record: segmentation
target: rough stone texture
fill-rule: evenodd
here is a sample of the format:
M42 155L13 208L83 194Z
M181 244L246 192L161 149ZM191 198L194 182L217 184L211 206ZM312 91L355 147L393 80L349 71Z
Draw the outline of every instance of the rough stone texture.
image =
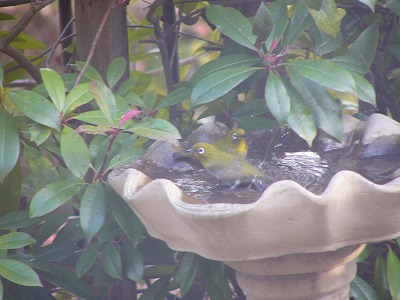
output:
M128 169L121 173L110 173L109 183L127 202L142 221L150 234L155 237L164 240L174 250L194 252L210 259L224 261L238 271L237 276L238 282L246 292L249 300L287 299L342 300L348 299L349 284L356 274L355 258L363 248L359 244L387 240L400 235L400 177L382 185L376 184L351 171L341 171L334 176L325 190L321 195L313 194L295 182L288 180L279 181L268 187L256 202L242 204L222 203L208 204L188 196L169 180L163 179L152 180L138 170ZM391 135L399 135L400 126L385 126L385 122L392 124L393 120L378 114L371 126L392 130ZM376 134L374 127L362 130ZM369 140L364 134L364 141Z

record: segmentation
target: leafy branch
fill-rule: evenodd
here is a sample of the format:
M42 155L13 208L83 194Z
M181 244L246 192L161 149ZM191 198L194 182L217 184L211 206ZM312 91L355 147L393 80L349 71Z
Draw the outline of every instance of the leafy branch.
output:
M37 83L42 82L41 76L39 71L33 63L28 59L19 51L14 47L10 45L13 40L26 28L31 21L35 14L46 6L55 1L53 0L36 0L31 3L29 10L26 13L17 23L11 30L8 34L1 38L0 39L0 52L4 53L12 58L22 66L33 78Z

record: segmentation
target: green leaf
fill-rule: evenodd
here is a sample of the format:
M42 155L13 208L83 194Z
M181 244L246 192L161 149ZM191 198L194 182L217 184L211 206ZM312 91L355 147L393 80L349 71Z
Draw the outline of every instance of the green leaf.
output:
M343 42L343 36L339 31L334 38L332 36L322 31L314 24L308 29L307 33L313 42L313 47L312 51L314 52L316 56L321 56L332 52L342 46Z
M137 148L125 148L121 150L121 152L111 159L107 166L107 170L110 170L122 165L126 164L130 162L133 162L139 159L145 152L143 149Z
M90 84L88 83L83 83L76 86L67 94L65 103L63 109L63 114L65 114L72 111L78 107L85 104L89 102L93 99L93 96L90 90Z
M97 180L96 182L88 186L83 194L81 203L80 208L80 221L82 229L84 232L89 243L93 237L97 234L103 225L105 220L106 208L105 192L103 187Z
M375 10L375 8L376 0L359 0L357 1L363 3L370 8L373 13Z
M252 116L242 116L238 117L234 117L233 119L237 122L238 126L248 132L254 131L262 129L270 129L278 126L277 122L271 118L258 117Z
M234 117L249 116L254 116L263 114L267 112L268 110L265 99L261 99L253 99L246 102L236 108L233 114Z
M363 31L360 35L354 42L351 46L349 50L345 55L333 57L331 61L338 65L353 71L364 74L369 70L375 56L377 48L379 35L379 26L377 22L376 22Z
M111 61L106 73L106 76L107 82L110 88L113 88L117 82L121 79L125 72L127 67L127 63L126 60L122 57L117 57Z
M61 153L65 163L68 168L77 178L81 178L85 176L90 164L90 156L89 151L85 142L81 135L71 128L65 125L62 131L60 145Z
M235 9L230 7L224 7L220 5L212 5L207 8L206 12L206 16L208 20L212 23L218 28L220 32L224 34L236 42L252 50L256 50L255 46L256 38L252 33L252 25L250 22L242 13Z
M304 77L303 78L296 74L290 73L291 82L295 88L299 91L302 96L302 98L313 113L314 119L318 127L333 137L339 140L341 139L343 132L343 125L341 113L341 107L340 102L335 100L322 86Z
M31 244L35 243L35 239L33 238L29 235L23 232L11 232L0 236L0 249L16 249L24 247Z
M174 105L182 102L185 100L189 99L191 94L191 90L185 87L181 87L181 88L176 89L163 98L161 100L156 107L155 110L158 110L163 108L167 108Z
M287 120L289 125L296 133L298 135L306 141L311 148L312 143L317 133L317 129L314 122L313 115L301 96L295 88L288 82L284 82L290 99L291 107Z
M41 68L40 71L43 81L43 82L50 97L50 98L60 113L64 105L65 99L65 87L63 81L60 76L57 72L51 69L43 68Z
M356 276L350 285L351 289L352 296L353 296L355 300L379 300L376 293L372 287L366 282L362 279L360 277ZM379 299L382 300L384 299Z
M152 91L147 91L142 95L143 100L142 100L145 105L146 110L147 109L151 109L154 108L155 105L157 100L157 94L155 91L151 90Z
M130 279L139 282L142 278L144 269L144 265L141 253L139 248L135 247L131 240L127 239L122 243L121 252L123 267L124 274Z
M61 227L66 222L68 218L68 214L52 214L52 215L48 217L46 221L41 226L39 230L35 233L36 243L34 246L36 249L42 246L43 243L50 237L54 234L56 234Z
M322 6L322 1L324 0L305 0L306 5L310 8L316 10L320 10Z
M320 10L310 9L310 12L315 21L317 26L323 31L328 34L334 37L340 31L340 27L341 19L343 16L338 9L334 0L322 0L321 6Z
M275 1L268 5L268 8L271 14L273 22L273 26L272 31L266 41L266 45L268 49L272 41L278 42L282 37L288 24L288 16L287 5L285 0L277 0L279 1Z
M0 183L4 181L7 175L12 171L16 164L19 156L20 148L19 140L19 136L15 120L5 109L0 112Z
M53 243L64 244L68 245L69 244L75 244L79 242L84 239L84 234L80 226L80 222L79 218L71 218L69 217L64 225L58 230L58 234L57 234ZM80 197L80 192L79 195Z
M395 13L395 14L400 15L400 2L397 0L385 0L384 2L386 7L388 8Z
M189 291L192 286L197 274L199 267L200 257L194 253L186 252L183 257L179 264L178 271L176 277L176 281L180 286L180 290L183 296Z
M373 13L375 10L375 8L376 0L358 0L358 2L360 2L364 4L370 8Z
M106 117L101 110L90 110L77 115L72 118L78 120L91 124L98 125L107 124L107 120L108 121Z
M281 77L277 75L273 72L270 72L268 76L267 81L265 87L265 97L267 105L270 111L282 128L286 124L287 118L290 111L290 98Z
M260 62L260 59L256 56L245 54L234 54L230 55L226 55L222 56L214 60L208 62L203 65L198 69L196 71L191 77L188 86L195 86L198 82L200 80L208 75L225 69L229 69L237 67L248 67Z
M29 140L35 142L36 145L38 146L42 144L50 137L51 133L52 132L50 128L42 125L40 124L35 123L34 125L28 128L29 136Z
M143 101L145 100L143 99L135 93L133 91L129 91L126 96L123 97L117 96L118 101L116 102L121 103L121 98L128 103L129 107L129 108L124 110L124 111L128 110L133 106L137 106L143 108L148 109L147 105L149 105Z
M159 140L163 140L180 139L181 136L178 130L169 122L165 120L161 119L151 119L153 120L137 123L125 129L124 131L129 131L148 138Z
M29 213L31 217L37 217L42 216L52 211L67 201L80 191L85 184L82 181L78 180L65 179L65 180L56 181L49 184L43 188L36 194L35 194L30 203Z
M20 50L31 49L42 50L46 50L47 46L45 45L40 41L34 37L30 35L22 33L20 33L17 37L12 40L11 45Z
M133 85L135 84L138 79L135 77L130 77L124 81L119 87L116 93L115 94L119 96L123 96L127 95L128 92L132 90Z
M4 79L4 71L2 67L0 65L0 87L4 86L3 85Z
M94 242L85 249L84 250L80 255L77 260L75 268L77 276L81 278L83 274L87 272L94 263L96 260L99 251L101 247L101 246L98 242Z
M8 94L11 101L16 107L17 109L31 119L41 124L60 131L60 127L61 123L60 115L56 107L52 103L42 96L34 92L26 90L19 90L17 91L9 92Z
M107 242L103 248L102 253L102 263L104 271L111 277L116 279L123 280L122 273L122 262L120 254L116 246L110 242Z
M33 269L26 265L20 262L10 258L0 257L0 276L10 281L20 285L29 286L42 286L42 285L38 276Z
M19 211L14 211L0 217L0 230L5 230L22 228L30 226L38 222L38 219L34 219L29 217L29 212L27 211L21 210Z
M20 205L21 196L22 176L22 172L20 162L18 162L12 171L7 175L5 179L0 185L0 216L4 215L10 212L17 211Z
M59 179L59 175L57 169L49 159L49 158L40 151L33 147L26 145L24 147L23 156L28 175L24 177L23 184L23 195L30 197L47 184L54 181Z
M251 76L255 72L259 69L258 68L248 67L233 67L235 68L224 69L210 74L200 80L194 87L192 91L191 98L192 106L196 106L210 102L222 96L231 90L239 84Z
M113 121L115 117L116 113L116 101L114 96L111 90L103 83L99 81L90 81L90 90L96 101L96 102L103 113L106 117L108 121L108 125L113 125Z
M89 287L84 281L79 279L73 271L65 268L65 266L58 265L49 263L42 260L35 260L32 262L30 262L30 266L36 269L44 271L40 273L41 277L46 281L60 288L73 294L79 299L89 299L93 291ZM67 296L64 292L63 296Z
M400 261L398 257L393 251L391 248L389 248L387 260L387 277L389 286L390 294L393 300L399 300L400 298Z
M99 82L103 82L103 78L93 66L89 65L84 74L85 77L91 80L97 81ZM78 70L81 71L83 68L85 64L85 62L77 61L76 64Z
M0 21L12 20L16 20L15 19L12 15L4 13L0 13Z
M171 279L170 276L166 276L159 279L150 285L144 292L140 297L139 300L155 300L155 299L159 300L164 299L165 294L168 292L168 287Z
M378 296L378 299L382 300L386 300L390 299L390 295L387 276L386 262L385 259L382 254L379 254L376 258L374 272L374 284L375 290Z
M112 214L114 218L118 224L126 234L131 241L136 245L141 240L141 236L144 230L143 225L126 202L122 199L108 186L106 190L107 192L107 198Z
M206 266L205 274L203 275L205 279L205 285L207 292L211 299L215 300L220 299L227 299L232 300L232 293L229 285L225 276L225 267L224 263L210 260L204 260L200 263Z
M370 84L368 80L363 77L359 74L355 72L350 72L356 84L357 92L358 97L363 101L371 104L375 106L376 106L376 95L374 87Z
M265 2L261 2L259 7L253 19L253 28L252 33L258 38L263 41L268 38L272 30L273 24L273 18L268 8L264 3Z
M288 25L285 32L283 42L283 46L288 46L294 43L300 36L304 31L306 29L314 23L313 19L303 1L299 1L295 4L293 12Z
M292 61L285 63L285 64L291 72L297 73L297 75L304 77L319 84L323 86L337 91L344 92L348 92L356 94L357 90L355 82L352 75L345 69L336 65L330 61L322 60L298 60L296 61Z

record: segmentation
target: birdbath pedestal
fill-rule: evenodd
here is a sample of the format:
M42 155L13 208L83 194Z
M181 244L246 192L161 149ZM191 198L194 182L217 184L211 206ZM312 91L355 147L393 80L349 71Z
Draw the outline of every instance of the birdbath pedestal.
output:
M207 258L224 262L236 270L237 281L249 300L295 300L342 300L349 299L349 285L356 273L355 259L362 250L365 243L381 241L400 236L400 177L382 185L378 185L351 171L341 171L335 174L322 194L316 195L293 181L285 180L277 182L268 187L256 201L251 203L207 203L189 196L168 179L152 179L136 169L127 169L122 172L112 172L109 177L109 183L130 206L143 223L150 235L165 241L171 249L196 253ZM388 128L379 121L380 126Z

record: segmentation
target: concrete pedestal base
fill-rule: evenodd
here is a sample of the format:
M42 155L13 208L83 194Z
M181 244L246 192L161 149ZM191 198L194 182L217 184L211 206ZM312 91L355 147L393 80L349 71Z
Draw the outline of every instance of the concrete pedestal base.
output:
M356 264L354 260L364 248L364 244L360 246L350 246L334 251L315 253L307 253L287 255L275 258L271 258L249 261L245 261L225 262L230 266L236 270L236 275L238 283L245 292L248 300L349 300L349 285L356 274Z

